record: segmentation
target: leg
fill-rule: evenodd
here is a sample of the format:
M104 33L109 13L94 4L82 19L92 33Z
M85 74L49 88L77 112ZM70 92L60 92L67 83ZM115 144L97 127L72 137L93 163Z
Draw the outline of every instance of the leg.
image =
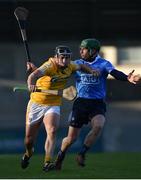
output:
M67 138L66 136L62 141L61 150L62 152L66 152L69 147L70 147L72 143L74 143L80 132L80 128L77 128L70 126L69 127Z
M38 131L39 127L41 123L42 122L37 122L39 123L31 124L33 125L27 124L26 127L25 141L25 145L26 151L22 158L21 165L22 168L24 169L28 166L30 157L32 156L33 152L33 147Z
M94 116L91 121L91 125L92 127L90 131L87 135L84 141L84 143L77 157L77 159L78 165L83 166L85 166L85 155L86 153L93 143L95 143L97 138L100 134L105 122L105 117L103 115L99 114L95 116Z
M105 122L105 118L104 116L99 114L92 118L91 123L92 128L86 137L84 141L84 144L88 147L89 147L94 143L95 143L96 140L99 135L100 135L101 131L103 128Z
M44 162L45 164L43 170L46 171L50 170L51 169L51 165L49 168L49 165L52 159L54 151L56 138L56 132L59 126L60 115L56 113L55 113L51 112L53 113L48 113L44 118L43 120L45 127L47 135L46 141L45 144L45 162Z
M69 126L68 134L67 137L65 137L62 141L61 149L58 153L57 158L55 163L56 165L56 169L59 170L61 169L63 161L65 157L65 154L67 150L76 139L78 136L80 132L80 128L75 128L71 126Z

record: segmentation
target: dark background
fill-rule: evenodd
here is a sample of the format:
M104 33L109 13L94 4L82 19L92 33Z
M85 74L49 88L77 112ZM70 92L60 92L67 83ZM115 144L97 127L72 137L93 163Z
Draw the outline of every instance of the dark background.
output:
M18 1L8 1L0 1L0 21L1 23L0 34L5 34L1 37L1 41L5 42L8 41L14 41L18 40L19 32L16 23L17 23L14 17L12 17L14 9L18 6L22 6L26 8L30 11L29 20L30 23L28 29L29 36L29 40L34 41L45 41L52 40L50 41L63 40L80 40L89 37L96 37L100 40L102 40L104 44L108 43L117 44L117 41L122 41L126 40L135 41L139 41L141 38L141 25L140 21L141 17L141 4L140 0L76 0L48 0L32 1L28 0Z

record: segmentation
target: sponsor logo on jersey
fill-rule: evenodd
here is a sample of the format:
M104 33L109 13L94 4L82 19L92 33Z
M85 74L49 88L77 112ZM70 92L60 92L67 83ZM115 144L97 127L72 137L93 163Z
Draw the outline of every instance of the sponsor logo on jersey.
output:
M98 84L99 82L99 77L94 76L90 74L85 75L87 74L82 75L84 74L82 74L80 78L83 85L84 84Z

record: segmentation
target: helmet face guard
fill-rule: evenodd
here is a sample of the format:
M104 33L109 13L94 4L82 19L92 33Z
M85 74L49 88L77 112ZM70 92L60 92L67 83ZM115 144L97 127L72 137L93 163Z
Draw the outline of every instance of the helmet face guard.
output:
M93 50L94 49L99 52L100 48L100 42L98 40L94 39L86 39L82 40L82 41L80 45L80 49L81 47L86 48L90 51L90 54Z
M72 53L70 49L69 48L69 47L61 45L59 46L57 46L55 50L55 55L56 53L57 57L61 55L65 56L66 57L71 58Z

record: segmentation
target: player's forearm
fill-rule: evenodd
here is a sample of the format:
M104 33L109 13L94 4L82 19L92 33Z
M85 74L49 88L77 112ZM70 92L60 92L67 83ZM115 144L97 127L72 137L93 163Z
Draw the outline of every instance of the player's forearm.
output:
M38 69L36 70L29 75L27 80L27 84L30 91L31 91L31 86L35 86L36 84L37 79L41 77L43 75L41 73Z
M127 80L128 76L122 72L115 69L111 71L110 75L112 75L115 79L123 81L128 81L128 78Z
M100 75L100 71L95 69L93 69L90 67L86 65L82 64L80 64L80 68L83 72L91 74L94 76L99 76Z
M28 77L27 82L28 86L33 85L35 85L37 80L37 76L36 78L32 72Z
M83 72L93 74L93 72L94 70L88 66L83 64L80 64L80 68Z

